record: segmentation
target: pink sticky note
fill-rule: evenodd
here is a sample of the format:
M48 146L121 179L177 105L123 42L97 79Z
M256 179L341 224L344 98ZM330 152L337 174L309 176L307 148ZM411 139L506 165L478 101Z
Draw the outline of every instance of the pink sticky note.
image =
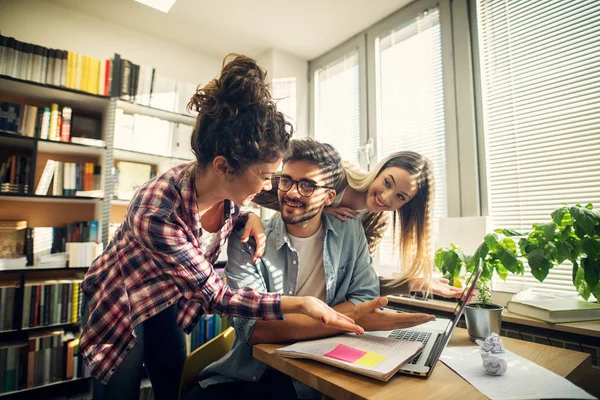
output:
M367 352L341 344L340 344L332 350L324 355L325 356L336 359L352 363L358 359L364 356Z

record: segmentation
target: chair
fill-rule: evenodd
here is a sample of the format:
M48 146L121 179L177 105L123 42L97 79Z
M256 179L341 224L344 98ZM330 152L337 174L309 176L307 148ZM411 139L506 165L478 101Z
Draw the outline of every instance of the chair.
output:
M197 377L208 365L224 356L231 348L235 335L235 330L231 327L228 328L212 339L199 347L187 356L182 369L179 391L179 399L197 384Z

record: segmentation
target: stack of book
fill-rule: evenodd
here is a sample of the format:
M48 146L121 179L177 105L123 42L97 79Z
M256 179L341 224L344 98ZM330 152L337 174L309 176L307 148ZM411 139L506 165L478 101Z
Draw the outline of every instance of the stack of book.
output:
M22 328L32 328L62 324L75 323L79 321L80 311L82 300L82 293L80 290L81 280L61 280L59 281L52 280L48 281L30 281L25 284L23 302Z
M16 306L15 301L18 287L18 283L9 283L8 282L0 284L0 332L16 329L14 318L14 310Z
M0 74L19 79L31 81L49 85L65 87L98 95L109 96L111 79L112 60L100 60L73 52L57 49L51 49L0 35Z
M187 105L191 97L196 91L197 85L190 83L181 81L177 81L160 74L152 66L142 65L138 65L117 55L120 61L120 88L118 97L124 100L173 112L185 114Z
M0 162L0 193L19 193L24 194L28 193L31 186L32 157L24 155L11 155Z
M31 336L26 344L10 345L0 348L0 394L49 384L60 381L90 376L88 368L84 365L79 350L79 338L70 333L60 331Z
M102 247L100 243L100 234L98 221L93 220L68 224L62 227L39 227L33 228L31 233L32 239L32 257L33 262L36 266L57 267L67 267L67 262L71 256L71 251L75 260L81 260L77 257L82 257L76 249L71 250L71 243L78 243L89 244L90 250L82 250L82 254L88 254L85 259L89 259L89 263L82 265L68 265L70 266L87 267L91 264L92 258Z
M46 162L41 178L35 191L36 195L47 195L52 185L51 194L55 196L64 196L71 197L75 196L98 197L89 195L95 194L102 198L101 187L101 166L93 163L81 163L57 161L50 159Z

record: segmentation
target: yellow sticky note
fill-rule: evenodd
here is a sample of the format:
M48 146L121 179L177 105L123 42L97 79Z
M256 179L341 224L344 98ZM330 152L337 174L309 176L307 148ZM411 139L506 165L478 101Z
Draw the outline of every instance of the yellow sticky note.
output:
M354 363L357 364L369 367L374 367L378 365L380 363L387 359L387 356L383 356L375 353L369 352L368 351L365 355L355 361Z

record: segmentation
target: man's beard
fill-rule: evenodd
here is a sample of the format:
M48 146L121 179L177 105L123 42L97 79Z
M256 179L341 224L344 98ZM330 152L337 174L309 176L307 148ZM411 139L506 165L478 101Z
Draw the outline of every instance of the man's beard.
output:
M302 202L293 200L288 198L283 198L280 202L280 209L283 210L284 206L284 202L288 202L294 204L302 205L304 208L297 209L303 211L299 214L295 214L292 216L286 215L282 210L281 216L284 223L293 225L294 224L299 224L310 220L319 214L319 212L324 208L324 204L319 205L315 205L308 209Z

